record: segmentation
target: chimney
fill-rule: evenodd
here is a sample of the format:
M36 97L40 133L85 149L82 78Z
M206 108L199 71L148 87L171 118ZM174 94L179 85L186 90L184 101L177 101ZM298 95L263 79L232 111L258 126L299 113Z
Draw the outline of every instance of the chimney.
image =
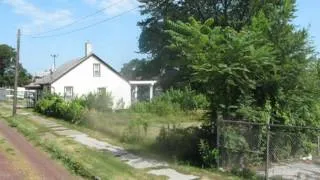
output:
M85 45L85 56L89 56L92 52L92 44L90 42L86 42Z

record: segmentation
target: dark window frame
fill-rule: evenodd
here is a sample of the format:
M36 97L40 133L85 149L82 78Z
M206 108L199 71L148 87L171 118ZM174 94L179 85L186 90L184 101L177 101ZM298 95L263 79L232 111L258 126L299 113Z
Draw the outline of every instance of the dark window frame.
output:
M93 77L101 77L101 64L99 63L93 63ZM95 66L99 67L98 68L96 72Z
M98 93L101 94L106 94L107 90L106 87L99 87L97 90Z
M69 99L72 99L74 96L74 90L73 86L65 86L64 89L64 98L67 99L65 98ZM71 88L71 96L67 96L66 93L67 95L66 91L67 93L67 88Z

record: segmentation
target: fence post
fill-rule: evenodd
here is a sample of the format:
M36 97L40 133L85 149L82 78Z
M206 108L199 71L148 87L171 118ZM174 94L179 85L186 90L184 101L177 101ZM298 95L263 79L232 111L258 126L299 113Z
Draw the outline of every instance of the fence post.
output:
M265 167L265 179L268 180L269 178L269 149L270 143L269 145L270 141L270 126L269 122L265 125L267 126L266 135L267 136L266 139L266 159L265 164L266 162Z
M320 136L318 136L318 151L317 155L319 156L320 152Z
M218 155L216 160L217 168L218 170L220 167L220 154L221 156L220 149L220 129L219 131L220 125L220 117L218 114L216 121L216 144L218 152Z

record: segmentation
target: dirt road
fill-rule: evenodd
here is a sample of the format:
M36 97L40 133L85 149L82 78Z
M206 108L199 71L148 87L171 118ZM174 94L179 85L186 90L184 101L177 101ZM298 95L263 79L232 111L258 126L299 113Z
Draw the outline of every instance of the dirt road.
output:
M14 129L10 127L2 120L0 120L0 132L7 141L12 144L13 148L20 152L26 160L32 167L31 168L39 175L39 179L54 180L62 180L77 179L72 176L62 167L49 158L48 156L34 147L21 135ZM4 155L0 153L0 179L25 179L21 173L17 172Z
M15 179L16 180L22 180L23 178L23 174L22 174L14 168L9 159L5 158L7 157L1 153L0 154L0 179L7 180Z

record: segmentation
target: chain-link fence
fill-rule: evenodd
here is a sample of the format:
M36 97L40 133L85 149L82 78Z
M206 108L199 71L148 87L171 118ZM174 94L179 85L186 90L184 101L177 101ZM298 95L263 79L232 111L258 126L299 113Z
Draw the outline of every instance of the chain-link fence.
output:
M275 179L320 179L320 160L319 156L320 144L320 128L291 126L255 123L249 122L230 120L220 120L218 126L218 136L219 158L218 165L222 168L245 176L249 176L255 174L259 177L266 179L272 178Z
M289 126L277 125L270 125L270 139L268 156L269 158L269 169L268 173L269 177L277 177L285 179L320 179L320 171L319 150L319 146L320 128L308 127Z
M240 173L244 172L249 173L248 169L253 172L264 172L265 168L265 161L266 139L267 129L265 125L257 123L252 123L236 121L228 120L224 120L219 122L218 128L219 134L218 142L219 148L219 166L228 171L232 171L235 173Z

